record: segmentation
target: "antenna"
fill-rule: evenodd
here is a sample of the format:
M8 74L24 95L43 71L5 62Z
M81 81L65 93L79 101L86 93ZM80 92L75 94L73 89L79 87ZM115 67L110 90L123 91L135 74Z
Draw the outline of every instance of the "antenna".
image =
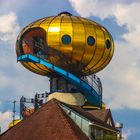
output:
M50 93L46 92L40 94L36 93L34 97L35 98L25 98L23 95L20 99L20 119L24 118L23 119L28 116L30 116L28 115L34 112L34 111L41 107L43 103L47 102L47 98Z
M14 100L13 103L13 124L14 126L15 116L16 111L15 108L16 100Z

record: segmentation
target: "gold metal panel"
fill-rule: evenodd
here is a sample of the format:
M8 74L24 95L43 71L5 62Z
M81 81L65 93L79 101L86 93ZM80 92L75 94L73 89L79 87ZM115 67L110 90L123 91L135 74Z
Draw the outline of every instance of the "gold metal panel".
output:
M82 23L78 24L79 23L73 23L73 35L72 42L73 48L72 55L72 59L75 60L81 61L82 58L84 54L85 46L85 32L84 25Z
M60 37L60 23L56 23L58 24L51 24L48 29L47 36L47 40L48 46L56 49L59 50L60 40L59 35Z
M60 41L61 39L60 46L60 51L65 54L66 54L70 57L71 57L72 49L73 49L72 46L72 38L73 40L72 36L73 32L72 23L67 22L69 23L63 22L63 19L61 24L60 31ZM71 38L71 43L69 44L63 44L62 39L63 35L69 35Z
M60 26L62 17L61 16L57 16L59 17L54 18L51 22L48 29L47 34L47 40L48 46L53 48L59 50L60 46Z
M105 62L104 65L101 66L96 69L94 69L94 73L95 73L105 68L106 65L108 65L112 57L113 56L108 56L108 58Z
M80 17L79 16L79 20L83 22L83 24L87 24L86 25L88 24L91 25L91 24L86 18Z
M32 29L33 27L37 27L46 19L45 18L35 21L33 25L32 24Z
M37 66L35 66L37 65L31 62L28 62L28 64L31 68L35 69L40 73L44 74L45 72L42 70Z
M40 25L40 27L44 29L46 32L47 33L48 29L50 24L54 18L55 17L49 17L49 18L43 21ZM46 36L46 41L47 39L47 35Z
M107 59L104 64L104 65L101 66L99 70L101 70L107 65L109 65L107 64L111 61L114 51L114 44L112 38L109 38L112 40L111 45L112 47L109 55ZM98 68L97 70L94 71L97 72L98 72Z
M96 29L96 27L99 28L97 27L98 25L96 22L89 19L87 19L89 23L93 24Z
M85 50L84 55L82 61L83 64L85 65L89 64L89 63L93 57L96 47L95 45L96 45L96 34L95 29L94 29L92 24L84 24L85 32ZM93 46L88 45L87 40L87 38L90 36L94 37L95 41L95 44Z
M105 51L103 56L101 60L100 60L98 64L95 65L93 69L90 70L92 71L93 70L97 70L95 71L100 70L100 67L105 67L106 65L106 61L111 58L109 57L112 56L111 50L113 49L113 45L112 47L113 43L109 49L108 50L105 46ZM105 42L107 39L111 41L109 36L106 32L105 35Z
M40 24L40 27L44 29L46 32L46 39L47 41L47 35L48 29L50 24L54 18L55 17L50 17L47 21L47 19L43 22ZM46 41L47 44L48 46L48 43Z
M53 17L44 18L46 19L41 23L41 26L45 26L47 24L51 22L49 21L51 21L56 17L51 16Z
M80 25L81 21L79 19L79 17L73 16L71 16L72 22L75 23L79 23Z
M71 18L70 16L63 16L62 21L64 23L72 23Z
M95 53L90 63L88 64L87 69L89 69L91 71L92 68L100 61L103 56L105 48L105 43L104 34L102 30L96 28L96 33L97 37L96 44L96 48Z
M36 63L36 66L45 73L49 72L53 72L50 70L46 67L38 63Z
M47 75L33 68L26 62L21 62L22 65L26 68L32 72L42 75L46 76L44 75Z

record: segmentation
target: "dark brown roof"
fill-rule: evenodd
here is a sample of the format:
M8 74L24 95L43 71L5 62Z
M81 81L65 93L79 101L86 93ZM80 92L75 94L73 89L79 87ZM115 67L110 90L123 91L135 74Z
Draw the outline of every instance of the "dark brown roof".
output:
M88 110L87 112L91 113L93 115L99 119L103 121L105 121L108 113L109 111L109 109L105 109L107 110Z
M59 105L58 101L54 99L52 99L52 100L48 102L30 116L12 128L8 130L0 136L0 140L89 140L89 139L81 130L71 119L63 110Z
M112 115L110 109L105 109L107 110L89 110L88 112L92 114L92 115L106 123L107 123L108 118L110 118L112 123L113 127L115 127L114 121L112 117Z
M115 130L114 122L111 114L110 110L106 109L108 110L98 110L86 111L79 106L71 105L63 103L62 104L67 106L68 107L77 112L83 116L88 119L92 122L94 122L94 123L113 130L115 131L119 131L116 129ZM108 116L108 113L110 113L109 116L110 114L111 115L112 123L113 121L113 126L110 126L108 123L107 125L107 121L103 119L106 118ZM95 111L95 115L94 113ZM104 116L101 116L102 115Z

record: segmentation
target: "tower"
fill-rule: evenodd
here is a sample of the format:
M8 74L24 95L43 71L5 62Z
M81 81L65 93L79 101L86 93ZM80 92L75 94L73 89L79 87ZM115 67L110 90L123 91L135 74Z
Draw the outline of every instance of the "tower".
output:
M103 103L102 100L102 87L100 79L94 74L106 67L113 55L114 49L114 43L112 38L109 32L104 27L100 25L95 22L85 18L74 16L67 12L63 12L55 16L40 19L30 24L23 29L18 36L16 45L17 59L26 68L33 72L50 78L50 93L58 92L54 96L50 95L50 97L62 97L65 101L67 96L69 99L74 97L75 101L75 104L83 106L83 105L87 105L95 107L102 108Z

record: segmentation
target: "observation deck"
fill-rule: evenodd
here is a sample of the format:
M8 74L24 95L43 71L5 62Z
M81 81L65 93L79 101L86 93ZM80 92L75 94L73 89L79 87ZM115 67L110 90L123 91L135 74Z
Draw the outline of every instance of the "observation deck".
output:
M104 68L105 68L110 61L113 55L114 49L114 43L112 37L107 29L95 22L85 18L74 16L67 12L63 12L55 16L40 19L30 24L23 29L18 36L16 46L17 58L25 68L37 74L49 77L51 84L51 92L54 92L56 90L62 92L69 92L73 93L79 91L84 95L88 103L95 106L102 108L102 86L99 78L94 74Z

